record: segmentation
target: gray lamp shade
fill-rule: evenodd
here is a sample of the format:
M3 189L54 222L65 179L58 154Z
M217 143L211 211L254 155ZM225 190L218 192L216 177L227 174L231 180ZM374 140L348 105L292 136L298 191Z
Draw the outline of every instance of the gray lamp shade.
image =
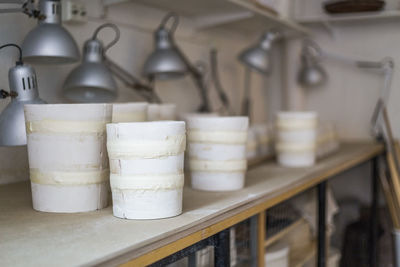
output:
M311 65L306 65L301 67L298 74L298 81L303 87L308 88L313 88L318 87L322 85L326 82L327 78L327 75L323 68L319 65L315 64Z
M117 97L117 86L111 72L104 63L103 56L103 44L98 40L90 40L85 43L83 59L82 63L69 74L63 86L64 89L63 94L69 100L75 102L91 103L102 102L111 102Z
M101 102L110 102L116 98L117 92L117 85L109 70L105 65L100 63L84 62L72 71L67 78L64 84L64 96L69 100L75 102L92 103Z
M24 113L24 104L44 104L45 102L39 98L38 92L36 75L32 67L25 65L18 65L10 69L9 74L9 79L10 91L15 93L18 95L12 98L11 102L5 108L0 115L0 146L19 146L26 145L27 141L26 138L26 129Z
M265 32L262 36L258 42L254 45L246 49L239 54L239 59L244 65L261 73L262 74L267 75L271 72L272 68L271 59L271 51L272 43L276 38L277 34L272 32Z
M79 50L72 36L61 24L61 1L41 0L39 4L41 13L47 17L43 20L39 21L39 24L31 31L27 35L23 41L22 46L22 56L25 61L34 63L49 64L53 64L57 63L60 64L76 62L79 60L80 56Z
M143 75L150 78L161 79L174 79L182 77L188 72L188 66L187 61L184 56L180 51L178 47L174 43L173 38L169 31L163 27L160 27L155 33L155 49L150 55L145 62L143 69Z
M301 62L300 67L297 78L299 84L306 88L314 88L319 87L327 82L328 76L326 72L319 62L320 53L319 48L316 44L310 41L306 41L303 47L301 55Z

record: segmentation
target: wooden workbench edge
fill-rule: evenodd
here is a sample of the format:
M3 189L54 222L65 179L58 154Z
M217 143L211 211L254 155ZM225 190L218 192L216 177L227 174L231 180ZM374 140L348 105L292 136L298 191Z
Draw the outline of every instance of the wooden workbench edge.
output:
M213 235L269 208L334 176L371 159L383 153L384 151L384 146L380 144L376 144L376 146L370 149L366 153L335 168L318 172L311 177L307 176L295 184L289 185L276 192L268 194L259 198L251 201L206 221L184 229L170 237L152 243L144 246L138 249L128 249L115 258L105 259L97 264L101 266L120 265L125 267L132 266L145 266L153 263Z

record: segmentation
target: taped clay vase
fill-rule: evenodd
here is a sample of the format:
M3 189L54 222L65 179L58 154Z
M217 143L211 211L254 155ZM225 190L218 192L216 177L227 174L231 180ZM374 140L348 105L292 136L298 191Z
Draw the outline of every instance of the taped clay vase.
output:
M142 122L147 121L147 115L148 103L144 102L133 102L129 103L113 103L112 121L113 123L124 122Z
M47 104L43 105L25 105L25 114L27 134L27 143L32 193L33 207L37 211L70 213L91 211L106 207L109 183L109 168L106 147L106 124L111 122L112 112L112 104Z
M240 189L244 187L245 179L245 174L247 167L246 152L246 148L248 125L248 117L190 117L188 121L189 161L191 175L192 187L199 190L214 191L230 191Z
M276 146L278 161L282 166L291 167L303 167L315 165L316 153L317 129L317 112L279 112L277 116L276 129L277 127L277 139Z
M174 104L162 103L164 104L149 104L148 107L148 121L152 121L171 120L176 120L177 116L176 105Z
M160 121L154 122L119 123L107 125L107 146L111 168L110 180L113 203L113 213L115 217L130 219L154 219L170 217L178 215L182 212L182 196L184 180L183 166L184 162L184 154L186 142L185 123L180 121Z

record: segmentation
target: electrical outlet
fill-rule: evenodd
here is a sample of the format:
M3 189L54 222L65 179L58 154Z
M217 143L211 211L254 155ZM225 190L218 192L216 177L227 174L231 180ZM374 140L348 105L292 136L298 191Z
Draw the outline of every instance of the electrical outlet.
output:
M85 23L87 20L87 13L86 8L83 2L82 1L74 0L63 0L62 3L62 21L68 23Z

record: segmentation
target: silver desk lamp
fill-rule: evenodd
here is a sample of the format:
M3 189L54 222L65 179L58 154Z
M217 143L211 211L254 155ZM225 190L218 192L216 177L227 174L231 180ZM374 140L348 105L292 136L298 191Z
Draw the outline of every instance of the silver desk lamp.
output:
M120 37L120 32L117 26L113 24L107 23L98 27L95 31L91 39L87 40L84 45L82 63L69 74L63 86L63 95L69 100L76 102L109 102L115 99L117 95L117 86L113 74L128 86L136 90L144 96L147 100L160 102L151 86L142 83L139 79L131 75L109 59L106 55L106 51L115 44L116 44ZM115 32L115 36L114 40L105 46L102 43L97 37L98 33L105 28L112 28Z
M154 34L155 44L155 49L146 60L143 69L143 73L151 82L155 79L174 79L183 77L185 74L189 73L192 77L196 85L199 90L202 101L202 103L198 110L204 112L210 111L210 106L207 94L207 90L204 81L203 73L189 62L186 57L175 43L173 35L179 23L179 18L177 14L171 12L164 17ZM173 19L173 25L168 29L166 25L170 19Z
M372 61L356 60L338 55L332 54L322 50L313 40L305 40L303 43L303 47L301 55L301 63L298 75L298 81L304 88L312 88L320 86L326 83L328 79L328 75L320 63L325 59L330 59L342 62L362 69L377 70L383 74L384 80L380 96L373 114L371 124L372 135L377 136L381 135L381 120L383 107L385 107L388 101L390 94L391 84L394 68L394 62L392 58L388 57L383 58L381 61Z
M31 66L23 64L21 56L22 54L21 49L18 45L12 44L7 44L0 47L0 49L11 46L18 48L20 55L15 67L12 67L8 72L10 93L4 90L0 90L0 98L4 98L11 97L11 101L1 113L0 116L0 146L19 146L26 145L26 133L24 111L24 104L44 104L45 102L39 98L36 75L34 70Z
M78 61L80 57L79 50L72 36L61 24L61 0L39 0L39 10L35 9L34 0L22 1L22 7L13 9L0 9L0 13L9 13L22 12L30 16L38 19L38 25L27 34L22 44L22 58L28 62L43 64L59 64L70 63ZM0 3L15 3L19 1L4 0Z
M251 70L254 70L263 75L269 75L272 70L272 62L271 49L273 44L280 36L280 34L274 31L268 31L264 33L256 43L245 49L239 54L238 58L240 62L246 66L245 73L245 81L244 96L242 104L242 115L250 116L250 98L251 76Z

